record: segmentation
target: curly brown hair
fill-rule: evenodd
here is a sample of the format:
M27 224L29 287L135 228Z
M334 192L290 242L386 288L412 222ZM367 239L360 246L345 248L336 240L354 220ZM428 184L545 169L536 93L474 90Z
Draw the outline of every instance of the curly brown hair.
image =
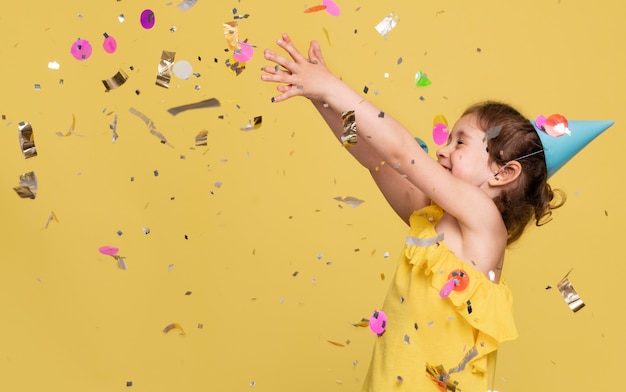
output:
M487 135L487 148L491 161L496 163L501 167L505 166L509 161L515 160L521 164L522 170L517 182L517 186L506 189L498 196L493 199L501 214L508 233L507 245L510 245L519 239L529 224L533 219L538 227L551 220L552 210L561 207L566 199L565 193L557 189L553 190L548 183L548 174L542 145L538 135L532 123L516 109L505 103L493 101L487 101L472 105L464 111L463 115L474 115L480 128L486 131L494 127L500 130L497 136Z

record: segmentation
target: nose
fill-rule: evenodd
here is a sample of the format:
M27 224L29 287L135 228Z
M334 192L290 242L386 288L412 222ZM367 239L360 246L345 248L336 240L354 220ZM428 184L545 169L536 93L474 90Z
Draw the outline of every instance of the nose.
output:
M436 150L436 155L439 161L440 160L447 158L449 155L448 146L444 146Z

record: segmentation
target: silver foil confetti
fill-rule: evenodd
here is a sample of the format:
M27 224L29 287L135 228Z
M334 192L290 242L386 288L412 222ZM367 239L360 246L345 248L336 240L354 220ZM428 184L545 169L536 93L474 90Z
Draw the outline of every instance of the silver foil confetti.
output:
M420 238L412 236L406 236L406 245L412 246L425 247L431 246L439 242L443 241L444 237L444 233L439 233L436 237L426 238Z
M168 113L174 116L184 111L203 108L220 107L220 101L214 98L209 99L193 103L179 106L168 109Z
M568 274L572 271L570 270L563 279L559 282L557 286L562 296L569 307L573 312L576 312L583 308L585 305L580 297L573 287L568 278Z
M26 198L35 199L37 194L38 182L35 174L33 171L20 175L19 186L13 188L16 192L21 198Z
M197 0L184 0L177 5L180 10L185 11L186 11L193 7L197 2Z
M399 20L398 15L392 12L374 27L378 32L381 35L387 40L387 35L397 24Z
M37 156L37 151L35 146L33 130L31 124L27 122L21 122L18 124L19 134L19 138L21 149L25 159L31 158Z

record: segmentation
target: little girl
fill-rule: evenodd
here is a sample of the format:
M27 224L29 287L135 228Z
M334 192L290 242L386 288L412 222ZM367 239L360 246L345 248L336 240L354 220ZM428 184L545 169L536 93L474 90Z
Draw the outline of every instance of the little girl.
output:
M291 58L283 57L271 50L265 50L265 58L277 65L263 67L262 81L277 82L279 94L271 100L277 103L298 95L309 98L333 131L358 161L369 170L377 185L394 210L410 227L404 250L381 313L387 317L385 328L377 339L363 391L390 391L402 388L407 391L486 391L490 386L490 371L499 343L518 337L512 315L510 290L500 278L507 246L518 239L531 221L540 224L549 218L552 209L560 206L564 198L553 192L547 183L548 173L541 141L532 123L510 106L495 102L480 103L466 110L452 129L447 145L437 151L437 161L432 159L401 124L366 100L330 72L326 66L318 42L312 42L306 59L296 48L285 33L277 43Z

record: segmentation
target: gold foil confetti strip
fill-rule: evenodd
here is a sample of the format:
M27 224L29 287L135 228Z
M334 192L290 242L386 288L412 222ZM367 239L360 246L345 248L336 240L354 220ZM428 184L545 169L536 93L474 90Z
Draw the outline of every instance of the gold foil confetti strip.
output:
M583 308L586 305L584 303L578 294L574 289L568 278L568 274L572 271L570 270L563 279L559 282L557 286L562 296L569 307L573 312L576 312Z
M180 335L186 335L186 334L182 327L179 323L172 323L168 325L162 331L166 334L175 329L180 331Z
M208 142L208 131L204 130L198 133L195 138L195 146L207 146Z
M102 82L106 88L106 92L119 87L123 85L128 79L128 75L122 70L120 69L115 75L108 79L102 80Z
M344 147L348 147L357 144L357 130L356 125L355 114L353 110L350 111L342 112L341 115L343 123L343 134L341 138Z
M457 383L455 381L451 380L449 374L445 370L445 368L441 365L436 366L436 367L426 363L426 372L430 377L437 385L442 392L449 391L457 391ZM460 392L460 388L458 391Z
M59 223L59 220L53 210L50 214L45 225L46 230L47 229L49 225L52 221Z
M26 198L35 199L36 197L38 185L37 177L33 171L20 175L20 180L19 186L13 188L16 192L21 198Z
M237 51L241 49L241 44L239 40L239 32L238 23L235 21L231 21L223 24L223 30L224 34L229 50L233 52Z
M142 113L135 109L131 107L129 110L131 114L133 114L142 119L149 129L149 132L160 140L162 144L166 144L171 147L174 147L170 144L169 144L165 136L158 131L153 121Z
M203 108L220 107L220 101L214 98L210 98L205 100L194 103L179 106L168 109L168 113L174 116L184 111Z
M257 129L261 127L262 123L262 116L257 116L252 120L248 120L248 124L240 128L240 130L245 131L247 131Z
M364 200L361 200L355 197L349 196L344 197L340 196L338 196L333 198L333 199L344 203L354 208L355 208L364 203Z
M118 255L110 255L117 261L118 267L119 269L126 270L128 269L126 262L126 258Z
M362 318L359 322L351 324L354 326L357 327L369 327L369 319L365 318Z
M175 58L176 52L174 52L163 50L160 61L158 67L156 79L156 85L166 88L169 88L169 84L171 79L172 68Z
M25 159L31 158L37 156L37 151L35 146L33 130L31 124L28 122L21 122L18 124L19 134L19 139L22 152Z

